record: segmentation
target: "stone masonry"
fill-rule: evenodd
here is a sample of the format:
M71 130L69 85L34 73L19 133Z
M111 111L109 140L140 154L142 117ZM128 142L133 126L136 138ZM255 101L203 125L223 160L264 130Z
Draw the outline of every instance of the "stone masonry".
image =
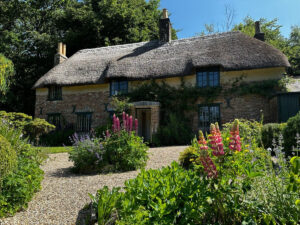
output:
M77 119L77 112L92 112L92 129L100 125L104 125L107 121L109 114L106 110L106 105L110 102L109 97L109 92L88 92L86 93L62 94L62 100L56 101L48 101L46 95L37 95L36 98L35 116L40 118L47 119L48 114L55 113L60 113L62 117L62 126L68 126L72 125L75 127Z

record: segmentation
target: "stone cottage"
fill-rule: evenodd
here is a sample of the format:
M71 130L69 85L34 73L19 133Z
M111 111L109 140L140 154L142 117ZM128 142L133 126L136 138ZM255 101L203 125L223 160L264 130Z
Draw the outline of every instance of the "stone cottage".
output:
M264 42L264 34L260 32L259 23L256 23L256 35L252 38L240 32L229 32L178 40L171 40L171 24L166 10L164 10L163 17L160 21L160 40L81 50L69 58L66 57L66 46L60 43L55 60L56 66L43 76L35 83L36 97L35 116L46 119L59 127L63 123L73 124L77 131L85 132L106 122L109 115L109 104L112 96L130 91L141 84L153 80L159 82L163 81L172 86L179 86L183 78L186 83L200 88L224 86L231 83L235 79L243 75L245 82L261 81L272 79L280 79L290 65L285 54ZM193 130L207 129L210 123L218 121L224 123L236 118L259 119L263 109L265 121L272 121L272 108L268 99L259 95L251 94L230 99L220 96L211 104L204 104L200 96L197 103L199 111L194 113L193 120ZM139 119L139 134L149 140L156 131L159 125L159 118L160 102L141 101L133 103L132 113Z

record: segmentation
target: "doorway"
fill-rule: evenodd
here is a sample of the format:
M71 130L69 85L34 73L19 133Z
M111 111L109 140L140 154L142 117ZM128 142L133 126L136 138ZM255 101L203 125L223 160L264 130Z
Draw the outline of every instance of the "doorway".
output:
M145 142L146 140L147 142L151 141L151 109L147 108L137 108L136 111L136 116L139 122L138 129L138 135L143 137Z

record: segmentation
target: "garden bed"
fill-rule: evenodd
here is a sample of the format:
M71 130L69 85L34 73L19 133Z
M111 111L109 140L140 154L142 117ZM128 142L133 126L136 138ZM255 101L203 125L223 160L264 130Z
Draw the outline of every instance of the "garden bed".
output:
M138 171L134 171L122 173L105 174L97 175L75 175L71 173L69 169L73 166L72 162L68 161L68 153L60 153L58 154L51 154L46 162L42 167L45 173L45 177L42 183L42 189L29 204L29 206L27 210L18 213L13 217L0 220L0 224L75 224L80 210L90 201L88 193L94 194L99 189L106 185L107 187L123 186L125 180L137 177ZM180 152L184 150L186 146L181 146L179 147L175 147L153 148L149 149L150 157L147 164L146 169L152 168L155 169L168 165L174 160L178 160Z

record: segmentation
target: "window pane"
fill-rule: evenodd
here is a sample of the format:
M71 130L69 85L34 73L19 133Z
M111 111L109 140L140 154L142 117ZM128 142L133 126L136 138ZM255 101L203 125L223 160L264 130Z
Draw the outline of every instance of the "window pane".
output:
M119 91L122 93L127 93L128 91L128 82L126 81L120 81L119 84Z
M206 87L207 85L207 76L206 72L198 72L197 75L197 82L198 80L197 86L200 87Z
M219 122L220 120L220 109L218 105L214 106L200 106L199 109L199 129L201 129L205 134L205 132L209 132L211 123Z

